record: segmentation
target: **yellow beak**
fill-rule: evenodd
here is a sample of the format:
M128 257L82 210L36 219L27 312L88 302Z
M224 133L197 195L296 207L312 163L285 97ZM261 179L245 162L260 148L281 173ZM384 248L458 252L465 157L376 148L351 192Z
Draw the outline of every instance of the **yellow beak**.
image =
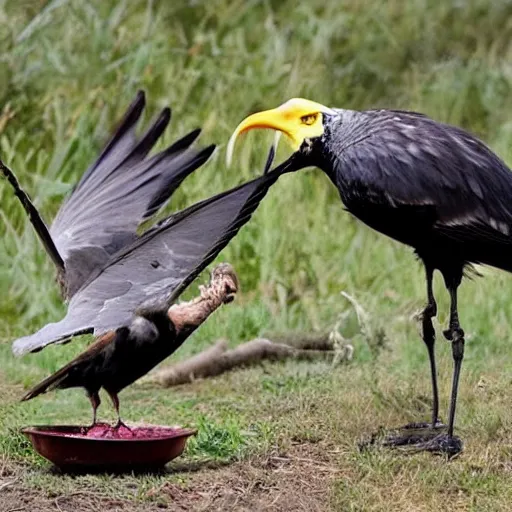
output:
M296 151L300 146L302 142L297 140L294 136L292 129L291 123L287 121L286 117L277 108L253 114L242 121L234 131L229 141L227 148L227 159L228 165L231 165L235 144L238 137L243 133L252 129L263 128L276 130L285 134L289 139Z
M287 137L293 149L297 152L305 138L319 136L323 134L322 112L329 112L332 110L323 105L307 100L299 98L295 98L274 109L263 111L249 116L240 123L230 138L227 148L227 161L229 166L232 159L235 143L239 135L249 130L259 128L272 129L284 133ZM306 122L303 120L305 116L314 117L314 121Z

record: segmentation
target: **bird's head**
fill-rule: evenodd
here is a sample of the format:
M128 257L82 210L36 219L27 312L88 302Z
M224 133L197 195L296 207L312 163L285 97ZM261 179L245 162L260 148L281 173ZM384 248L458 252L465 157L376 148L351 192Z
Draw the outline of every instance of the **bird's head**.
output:
M228 263L219 263L212 271L210 275L210 288L219 288L221 296L223 297L223 302L226 304L233 301L237 292L239 291L240 287L238 277L232 265Z
M228 165L231 161L235 143L239 135L250 130L258 128L273 129L279 134L283 133L295 151L299 151L304 143L320 137L324 134L324 119L326 115L331 115L335 113L332 109L321 104L303 98L295 98L288 101L277 108L256 113L249 116L240 123L232 135L228 144L227 153Z

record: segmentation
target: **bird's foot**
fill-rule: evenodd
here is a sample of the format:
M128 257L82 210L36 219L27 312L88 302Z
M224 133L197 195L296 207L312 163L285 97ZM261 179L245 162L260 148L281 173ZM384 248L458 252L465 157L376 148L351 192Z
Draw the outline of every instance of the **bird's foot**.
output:
M449 459L459 454L463 449L463 441L457 436L451 436L446 433L441 433L431 439L408 445L407 450L408 453L416 453L421 451L425 451L441 455L446 455Z
M118 419L118 421L114 427L115 430L119 430L120 428L124 428L131 432L133 430L125 424L121 419Z
M94 429L98 426L103 426L104 424L100 422L98 422L95 418L89 427L84 427L85 431L87 432Z
M457 436L449 436L446 432L446 426L439 421L434 425L431 423L412 423L390 431L382 429L372 435L367 439L362 441L359 446L361 450L368 449L373 446L379 446L393 448L398 448L411 453L422 451L428 451L434 453L446 454L451 457L462 451L462 441Z

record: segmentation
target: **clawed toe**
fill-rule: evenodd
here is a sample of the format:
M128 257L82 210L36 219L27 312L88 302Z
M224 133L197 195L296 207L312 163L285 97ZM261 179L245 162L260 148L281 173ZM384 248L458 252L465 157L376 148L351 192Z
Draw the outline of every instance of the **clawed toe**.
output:
M446 432L446 426L439 421L434 427L431 423L412 423L396 429L389 430L381 429L359 444L359 448L362 450L375 446L406 449L411 452L426 451L436 453L443 453L452 456L462 451L462 443L460 439L453 436L449 436Z
M119 429L122 427L130 431L133 430L128 426L127 426L120 418L114 427L114 429L118 430Z
M413 454L415 452L426 451L437 454L446 455L451 458L463 451L463 444L461 439L456 436L451 436L445 433L436 436L431 439L422 441L411 445L408 447Z

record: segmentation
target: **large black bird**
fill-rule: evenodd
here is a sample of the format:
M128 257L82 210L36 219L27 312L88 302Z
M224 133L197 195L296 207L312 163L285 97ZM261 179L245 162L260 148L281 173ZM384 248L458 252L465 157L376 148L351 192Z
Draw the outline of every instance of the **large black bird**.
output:
M439 427L437 375L434 351L435 333L431 319L438 313L432 287L433 272L438 269L442 274L451 299L449 326L444 335L452 344L454 367L447 433L424 439L420 447L452 451L459 451L463 444L453 434L459 378L464 352L464 332L460 325L457 306L457 292L466 268L473 263L489 265L512 272L512 172L484 143L462 129L437 122L419 113L394 110L378 110L358 111L330 108L305 99L292 99L277 108L251 115L238 126L228 145L228 161L231 156L237 135L254 128L269 128L285 134L295 150L291 157L277 168L283 173L314 165L322 169L338 189L342 201L348 211L374 229L413 248L426 270L427 302L422 318L423 337L430 359L433 395L432 428Z
M155 214L165 203L186 177L203 164L212 154L214 145L199 151L190 147L200 134L200 130L196 129L164 150L151 157L147 156L170 122L171 112L169 108L164 108L142 137L137 137L135 130L145 107L145 94L139 91L110 140L101 152L97 159L83 175L59 210L50 228L47 228L40 214L21 187L12 171L0 161L0 170L7 178L28 214L46 250L57 268L57 276L64 298L69 300L95 269L102 267L113 254L136 239L139 225Z

